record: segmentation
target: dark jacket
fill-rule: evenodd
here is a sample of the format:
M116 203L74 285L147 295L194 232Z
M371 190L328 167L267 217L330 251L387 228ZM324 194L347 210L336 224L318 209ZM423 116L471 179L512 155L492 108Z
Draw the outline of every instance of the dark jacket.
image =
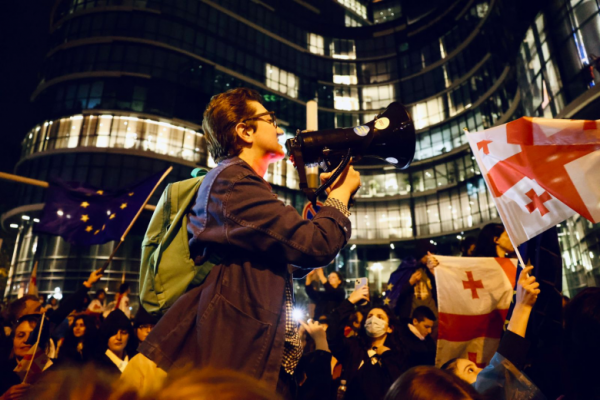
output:
M428 366L435 366L436 346L435 342L429 334L424 340L420 340L408 327L409 320L404 320L399 329L399 336L403 347L407 354L407 361L410 367L423 365Z
M345 298L345 291L342 285L338 286L337 288L333 288L327 281L323 286L324 286L325 291L318 291L311 285L305 286L307 296L315 303L314 319L318 320L320 316L324 315L329 316L333 311Z
M339 379L333 380L331 369L332 353L321 350L316 350L303 356L298 366L297 370L300 381L304 375L305 378L298 390L297 400L335 400L338 386L339 386Z
M272 389L276 388L282 361L285 332L285 312L284 293L286 280L291 281L291 265L307 268L316 268L329 264L351 236L350 220L333 207L322 207L312 221L303 220L295 208L283 204L272 191L270 185L240 158L234 157L223 161L207 174L198 192L197 199L189 213L190 255L199 265L214 251L221 257L222 263L215 266L202 284L186 293L169 309L139 348L140 352L166 370L191 363L198 367L208 366L238 370L265 381Z
M400 293L399 293L394 311L397 317L401 319L407 319L412 316L413 306L413 299L415 295L414 286L410 284L409 280L412 272L405 281L401 284ZM435 278L429 269L425 267L421 267L422 272L428 277L431 282L432 287L431 291L431 295L436 305L437 303L437 292ZM420 268L416 268L413 272L417 271ZM435 312L437 310L431 310Z
M398 345L393 334L388 335L384 344L391 349L379 357L379 363L374 366L368 353L368 346L359 335L347 339L344 335L344 328L349 317L354 311L354 306L349 300L344 300L336 310L330 315L327 333L328 344L333 355L343 366L342 378L348 382L348 397L351 391L359 392L365 395L367 399L377 399L382 398L395 379L408 369L404 352ZM383 390L380 394L379 389L373 390L366 389L370 386L376 386Z

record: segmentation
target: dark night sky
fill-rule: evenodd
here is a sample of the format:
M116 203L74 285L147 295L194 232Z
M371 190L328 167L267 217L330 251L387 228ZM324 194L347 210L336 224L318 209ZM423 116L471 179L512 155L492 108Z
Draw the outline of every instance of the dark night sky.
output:
M0 17L0 122L0 171L12 173L20 154L20 143L26 132L37 122L31 118L31 108L29 100L31 94L39 82L39 74L47 47L50 13L55 0L43 0L35 2L31 2L16 0L3 1ZM0 181L0 213L6 211L5 206L13 189L13 185L4 181Z

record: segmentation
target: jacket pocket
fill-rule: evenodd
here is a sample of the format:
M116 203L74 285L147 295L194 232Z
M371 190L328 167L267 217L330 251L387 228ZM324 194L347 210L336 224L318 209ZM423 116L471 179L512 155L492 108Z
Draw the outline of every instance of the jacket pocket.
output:
M258 320L248 315L231 303L221 295L217 294L201 317L198 324L198 337L200 357L199 363L201 367L210 366L216 368L225 368L238 370L259 378L263 374L268 354L268 344L272 342L273 328L272 324Z

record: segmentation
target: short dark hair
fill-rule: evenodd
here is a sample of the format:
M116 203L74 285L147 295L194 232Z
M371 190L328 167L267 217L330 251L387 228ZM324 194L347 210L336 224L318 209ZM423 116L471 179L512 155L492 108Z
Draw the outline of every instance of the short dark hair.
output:
M419 306L414 310L412 315L412 319L416 319L420 322L421 322L426 318L432 321L436 321L437 319L435 315L431 309L426 306Z
M403 374L395 381L386 395L384 400L426 400L433 399L458 400L480 400L485 398L482 395L478 394L473 387L458 377L447 372L434 367L426 366L418 366L410 369Z
M97 299L100 295L101 294L105 294L106 296L106 291L103 289L98 289L95 294L95 298Z
M253 116L256 110L248 103L251 101L262 103L262 96L255 90L247 88L236 88L212 97L203 115L202 128L207 139L209 151L215 162L240 154L242 147L238 141L235 129L236 124L244 120ZM248 125L252 127L257 126L249 120Z
M122 283L119 288L119 294L122 294L126 292L130 287L129 283L125 282L126 283Z

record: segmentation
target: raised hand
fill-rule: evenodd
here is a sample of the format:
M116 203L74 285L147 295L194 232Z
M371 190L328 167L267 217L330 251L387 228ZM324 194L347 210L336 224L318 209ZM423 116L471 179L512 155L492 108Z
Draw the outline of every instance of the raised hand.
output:
M368 301L370 300L369 293L369 287L367 286L363 286L352 292L348 298L348 299L352 304L356 304L363 301L364 300Z

